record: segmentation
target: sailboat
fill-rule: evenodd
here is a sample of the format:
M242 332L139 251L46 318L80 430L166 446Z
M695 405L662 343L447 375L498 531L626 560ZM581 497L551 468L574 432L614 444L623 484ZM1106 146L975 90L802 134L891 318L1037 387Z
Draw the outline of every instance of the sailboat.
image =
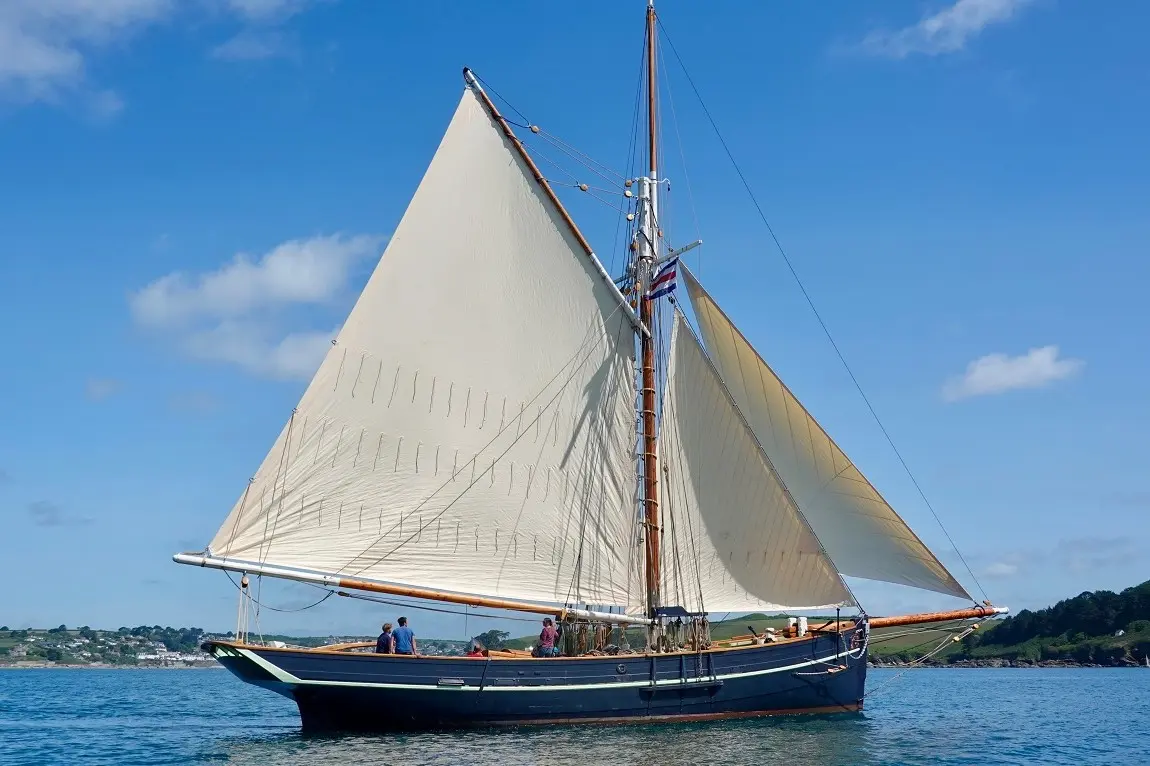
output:
M664 239L659 214L654 2L646 8L648 172L623 184L636 218L625 277L613 279L478 77L465 68L462 99L385 252L301 399L207 548L173 556L178 563L242 573L237 638L208 640L203 647L239 678L295 700L305 730L366 730L567 723L686 721L861 710L870 630L885 626L985 618L1007 609L976 603L808 412ZM552 616L561 628L559 657L495 650L480 658L365 653L347 645L310 649L258 642L247 630L252 575L306 582L352 598L404 597ZM843 575L905 585L969 600L973 607L938 613L871 618L858 605ZM803 612L837 615L815 625L800 617L779 633L712 640L708 615L725 612ZM673 298L682 283L698 330Z

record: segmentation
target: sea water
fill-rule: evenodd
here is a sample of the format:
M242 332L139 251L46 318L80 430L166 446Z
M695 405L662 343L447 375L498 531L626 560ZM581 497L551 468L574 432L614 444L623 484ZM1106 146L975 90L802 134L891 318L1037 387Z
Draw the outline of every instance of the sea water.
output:
M302 736L292 701L242 683L223 670L0 669L0 764L186 764L305 765L444 764L478 766L514 764L624 766L631 764L738 766L749 764L1150 764L1150 671L1143 669L916 669L896 677L897 670L873 670L868 679L869 694L864 714L684 724L532 728L376 736Z

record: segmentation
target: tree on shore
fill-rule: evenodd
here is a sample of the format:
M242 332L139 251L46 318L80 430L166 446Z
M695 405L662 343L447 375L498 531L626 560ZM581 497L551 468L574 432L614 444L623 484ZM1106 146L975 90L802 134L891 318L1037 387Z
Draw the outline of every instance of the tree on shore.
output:
M480 643L484 647L490 649L500 649L504 647L504 644L510 634L508 631L490 630L473 637L472 641Z

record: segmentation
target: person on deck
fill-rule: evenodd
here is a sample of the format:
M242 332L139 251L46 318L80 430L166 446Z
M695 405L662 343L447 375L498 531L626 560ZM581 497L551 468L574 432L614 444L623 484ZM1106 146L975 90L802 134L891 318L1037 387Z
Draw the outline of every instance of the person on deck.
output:
M394 652L394 637L392 633L392 627L391 623L384 623L382 626L382 632L377 640L375 652L379 654L390 654Z
M474 658L477 657L481 658L485 656L482 647L477 643L473 642L470 646L468 651L465 656Z
M539 636L539 643L536 649L535 656L540 657L551 657L557 655L557 642L559 634L553 623L552 618L548 617L543 620L543 628Z
M394 641L394 654L418 656L416 640L413 631L407 625L407 618L403 616L398 618L398 627L393 631Z

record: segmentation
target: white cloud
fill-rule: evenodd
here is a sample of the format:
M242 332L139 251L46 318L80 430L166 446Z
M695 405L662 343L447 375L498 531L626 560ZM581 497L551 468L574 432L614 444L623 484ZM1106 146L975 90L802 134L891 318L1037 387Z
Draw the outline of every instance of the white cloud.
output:
M308 379L315 372L339 330L293 332L280 337L270 328L256 323L228 321L208 330L193 333L185 339L184 346L187 353L197 359L235 364L247 372L256 376L277 379Z
M861 50L870 54L899 59L918 53L933 56L962 50L970 39L977 36L988 26L1009 21L1031 0L958 0L952 5L924 18L916 24L897 30L881 30L870 33L860 44Z
M153 327L179 326L202 319L222 319L246 316L257 310L292 304L322 304L333 300L346 285L352 266L377 253L382 237L367 235L348 237L334 235L284 242L257 259L245 253L238 253L230 263L210 273L190 276L177 272L162 277L137 292L129 298L133 314L140 324Z
M255 61L291 55L293 47L281 32L257 32L250 30L245 30L209 51L210 58L226 61Z
M0 5L0 90L20 100L56 101L67 91L78 87L85 78L85 55L89 52L130 36L141 29L166 17L174 8L173 0L4 0Z
M120 45L148 29L197 11L221 14L223 19L240 20L247 24L278 24L320 0L0 0L0 97L19 102L63 103L67 98L78 96L98 119L108 119L120 111L123 105L121 97L112 90L92 86L87 77L87 60L112 46ZM220 46L221 55L231 58L254 58L256 47L253 40L244 41L242 35Z
M302 11L308 5L314 0L224 0L224 5L238 14L252 20L258 21L281 20Z
M1013 576L1018 572L1019 568L1017 564L1002 562L994 562L986 567L983 571L984 575L991 578L1000 578Z
M1024 355L1012 357L999 353L986 355L969 363L964 374L948 381L943 388L943 398L948 401L954 401L975 396L995 394L1017 389L1030 389L1042 387L1055 381L1071 377L1081 371L1085 364L1083 360L1059 358L1059 348L1055 344L1034 349Z
M348 288L360 264L377 256L384 238L373 235L344 236L338 235L283 242L258 258L241 253L217 270L195 275L169 273L129 296L130 308L138 325L165 334L187 355L198 360L229 363L257 376L284 379L308 378L314 372L339 330L290 329L293 307L333 305L348 297Z

